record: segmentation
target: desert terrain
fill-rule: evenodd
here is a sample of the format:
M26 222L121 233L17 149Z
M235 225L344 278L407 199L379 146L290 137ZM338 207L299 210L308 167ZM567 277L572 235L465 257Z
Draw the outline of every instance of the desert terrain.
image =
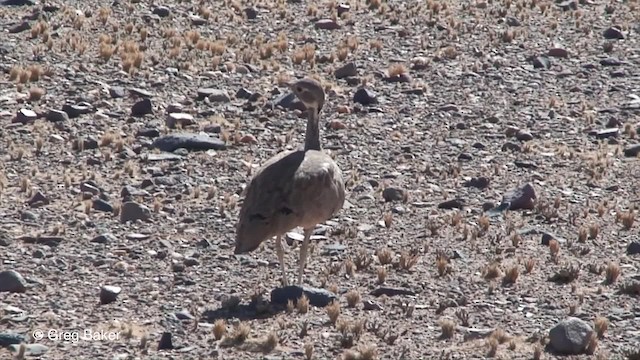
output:
M178 0L52 1L5 0L0 7L0 358L91 359L640 359L640 229L637 206L640 199L640 3L636 0L468 0L328 0L182 1ZM342 169L346 190L346 205L331 219L317 226L305 272L305 295L288 302L272 239L251 253L234 255L235 228L245 186L262 163L278 153L304 144L306 110L284 84L307 76L322 82L326 95L320 121L322 146ZM301 229L286 234L286 264L291 283L296 279Z

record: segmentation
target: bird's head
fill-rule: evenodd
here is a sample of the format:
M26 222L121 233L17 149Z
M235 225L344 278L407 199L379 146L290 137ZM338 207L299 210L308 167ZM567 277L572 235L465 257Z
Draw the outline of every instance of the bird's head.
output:
M304 78L290 83L287 85L293 93L297 96L307 109L311 110L315 110L316 114L320 112L324 104L325 97L325 93L322 86L318 81L308 78Z

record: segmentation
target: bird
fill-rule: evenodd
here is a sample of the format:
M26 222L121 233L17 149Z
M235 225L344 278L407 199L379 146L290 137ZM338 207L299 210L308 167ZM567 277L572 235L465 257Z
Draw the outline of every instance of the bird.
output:
M322 148L319 131L320 112L325 103L325 92L319 81L307 77L287 83L288 88L305 106L307 113L307 121L304 145L300 145L294 150L283 151L266 161L255 173L244 190L244 198L239 213L236 229L234 254L248 253L258 248L264 241L275 237L275 249L282 272L282 283L284 287L289 285L284 258L284 249L282 243L282 236L296 227L303 227L304 238L300 249L298 285L302 285L310 238L316 225L334 217L343 207L345 199L345 187L342 171L336 163Z

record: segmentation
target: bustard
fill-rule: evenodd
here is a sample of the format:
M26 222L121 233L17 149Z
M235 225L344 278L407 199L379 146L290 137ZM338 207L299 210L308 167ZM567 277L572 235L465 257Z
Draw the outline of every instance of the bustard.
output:
M277 255L283 274L283 285L287 287L288 281L284 260L282 237L285 233L299 226L303 228L304 238L300 251L298 285L302 284L304 270L311 235L316 225L333 217L343 206L345 198L345 187L341 170L331 157L322 151L319 132L319 113L324 105L325 94L320 83L312 79L306 78L287 84L291 90L307 108L308 116L304 146L292 151L283 151L270 159L258 169L245 190L245 198L240 210L239 219L236 227L235 254L245 253L255 250L262 242L275 236L275 246Z

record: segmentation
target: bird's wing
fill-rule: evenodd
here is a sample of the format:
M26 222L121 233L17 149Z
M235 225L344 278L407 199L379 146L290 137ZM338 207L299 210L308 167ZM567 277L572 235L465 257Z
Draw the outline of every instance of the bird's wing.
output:
M338 169L330 158L324 158L322 153L313 151L291 151L272 158L259 169L247 187L246 194L240 213L236 236L236 251L252 251L263 241L276 234L280 234L293 228L323 221L342 206L344 198L344 186ZM340 180L338 185L336 179Z

